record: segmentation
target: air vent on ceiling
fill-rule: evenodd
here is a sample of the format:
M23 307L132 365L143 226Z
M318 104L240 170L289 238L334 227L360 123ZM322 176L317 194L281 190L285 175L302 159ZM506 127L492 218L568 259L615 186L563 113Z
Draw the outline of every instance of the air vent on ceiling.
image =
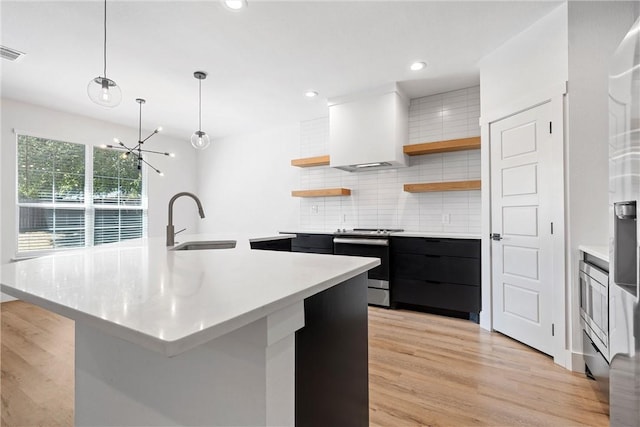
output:
M3 59L8 60L12 62L15 62L21 59L25 54L25 53L3 46L0 45L0 57Z

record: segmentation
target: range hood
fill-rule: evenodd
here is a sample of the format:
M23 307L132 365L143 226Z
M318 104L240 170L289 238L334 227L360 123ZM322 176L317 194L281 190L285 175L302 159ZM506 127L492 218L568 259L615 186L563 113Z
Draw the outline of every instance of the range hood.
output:
M366 92L329 99L329 130L330 166L351 172L401 167L407 164L406 157L403 152L403 147L408 141L408 98L401 92L395 82Z

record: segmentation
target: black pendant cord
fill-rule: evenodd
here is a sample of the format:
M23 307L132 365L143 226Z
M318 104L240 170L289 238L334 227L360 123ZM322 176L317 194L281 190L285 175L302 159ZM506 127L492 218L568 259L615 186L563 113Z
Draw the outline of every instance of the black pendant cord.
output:
M104 66L103 70L105 80L107 77L106 69L107 65L107 52L106 54L107 48L107 1L105 0L104 3L104 33L103 52L103 56Z
M141 124L142 106L142 102L140 102L139 105L139 129L138 150L138 169L141 170L141 162L143 161L142 156L142 151L141 147L143 142L142 143L141 134Z
M202 79L199 79L199 131L200 135L202 133L201 128L201 87Z
M141 134L141 124L142 106L142 102L140 102L139 105L139 133L138 144L141 144L145 141L142 141Z

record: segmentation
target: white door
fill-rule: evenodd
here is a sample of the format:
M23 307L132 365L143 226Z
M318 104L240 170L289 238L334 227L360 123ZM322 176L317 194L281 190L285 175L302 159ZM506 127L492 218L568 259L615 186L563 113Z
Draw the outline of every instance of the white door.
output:
M552 227L550 218L551 178L551 103L546 103L491 124L490 130L491 146L491 183L492 233L500 234L492 239L492 267L493 319L494 329L547 354L553 354L552 319L553 264Z

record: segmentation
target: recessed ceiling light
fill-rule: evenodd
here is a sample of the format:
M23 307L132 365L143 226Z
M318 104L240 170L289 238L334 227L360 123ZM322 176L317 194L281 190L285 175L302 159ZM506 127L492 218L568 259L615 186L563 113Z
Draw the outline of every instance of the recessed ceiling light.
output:
M248 5L246 0L224 0L223 2L226 7L233 10L239 10L244 8Z
M411 64L410 69L413 71L418 71L423 69L426 67L426 63L424 62L415 62Z
M315 97L319 94L317 93L319 92L310 90L305 92L305 96L311 98Z

